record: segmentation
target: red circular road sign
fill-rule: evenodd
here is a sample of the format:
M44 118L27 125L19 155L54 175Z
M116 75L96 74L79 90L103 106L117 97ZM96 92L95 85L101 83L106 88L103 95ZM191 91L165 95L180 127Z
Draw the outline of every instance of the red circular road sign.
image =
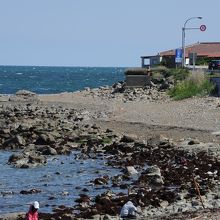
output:
M200 28L201 31L205 31L206 30L206 26L205 25L201 25Z

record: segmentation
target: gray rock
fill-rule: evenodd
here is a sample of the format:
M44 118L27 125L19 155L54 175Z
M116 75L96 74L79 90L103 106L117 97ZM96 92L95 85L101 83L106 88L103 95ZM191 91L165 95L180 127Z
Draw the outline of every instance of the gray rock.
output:
M13 154L9 157L8 162L11 163L15 163L17 161L22 159L23 157L23 155L21 154Z
M112 220L112 217L110 215L106 214L103 218L103 220Z
M25 152L27 153L14 154L9 157L8 163L14 166L14 167L21 168L30 168L45 164L46 164L47 161L45 156L39 155L37 155L33 152Z
M20 135L16 135L15 139L17 144L21 146L24 146L26 143L25 139L21 136Z
M20 147L25 144L25 141L24 140L21 136L17 135L15 136L13 136L4 141L2 145L3 145L4 149L5 148L15 149Z
M48 133L49 134L41 134L36 141L35 145L36 144L39 145L47 145L55 143L55 139L52 135Z
M164 208L168 207L169 203L169 202L165 200L161 202L160 205L163 209Z
M154 166L149 167L144 173L142 176L142 178L144 178L146 182L147 182L152 185L162 185L164 183L163 178L161 174L160 169L158 166L154 165Z
M3 191L1 192L0 193L3 197L4 196L13 195L15 193L12 191Z
M94 220L100 220L101 219L101 215L99 214L95 215L91 218Z
M56 149L53 148L49 146L43 146L41 150L42 154L45 155L57 155L57 153Z
M15 93L17 96L36 96L36 93L26 90L20 90Z
M136 135L124 135L121 139L120 141L123 142L127 143L136 142L134 141L138 138L137 137Z
M160 168L156 165L152 166L150 166L147 170L148 177L149 176L161 176Z
M126 169L126 173L129 175L133 175L138 174L138 171L132 166L127 166Z

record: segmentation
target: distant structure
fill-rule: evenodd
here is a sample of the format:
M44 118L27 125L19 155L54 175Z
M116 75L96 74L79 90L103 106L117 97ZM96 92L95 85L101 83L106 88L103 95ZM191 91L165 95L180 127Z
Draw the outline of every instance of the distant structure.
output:
M150 76L151 73L149 68L133 68L131 69L127 69L125 72L125 83L127 88L130 87L130 88L134 87L135 88L140 87L144 87L150 85L151 85Z
M158 55L152 56L141 56L141 62L142 62L141 64L142 68L147 68L152 67L159 64L162 60L162 59L159 54Z
M195 53L197 56L197 60L206 59L220 59L220 42L200 42L187 46L186 47L186 51L185 56L186 54L186 60L190 58L190 54ZM161 62L167 64L167 66L171 67L175 66L175 52L177 48L169 50L163 51L154 56L141 56L141 65L143 68L148 67L152 67L161 63Z

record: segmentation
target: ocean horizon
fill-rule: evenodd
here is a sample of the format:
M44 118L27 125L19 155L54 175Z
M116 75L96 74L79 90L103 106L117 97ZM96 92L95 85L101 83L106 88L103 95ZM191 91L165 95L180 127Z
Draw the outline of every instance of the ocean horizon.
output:
M28 90L34 92L38 94L55 94L65 92L72 92L82 90L86 87L95 88L102 86L110 86L117 82L124 80L124 72L127 67L82 67L60 66L19 66L15 65L11 66L7 65L0 65L0 94L6 94L4 95L15 94L19 90Z

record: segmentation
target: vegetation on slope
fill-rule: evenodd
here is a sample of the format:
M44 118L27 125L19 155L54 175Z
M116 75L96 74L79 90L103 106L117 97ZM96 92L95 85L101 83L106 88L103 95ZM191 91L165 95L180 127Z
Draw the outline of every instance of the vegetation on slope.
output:
M174 87L169 90L168 94L175 100L179 100L192 97L195 96L202 96L209 95L213 91L215 87L205 75L206 74L200 73L192 73L190 74L181 80L176 83Z

